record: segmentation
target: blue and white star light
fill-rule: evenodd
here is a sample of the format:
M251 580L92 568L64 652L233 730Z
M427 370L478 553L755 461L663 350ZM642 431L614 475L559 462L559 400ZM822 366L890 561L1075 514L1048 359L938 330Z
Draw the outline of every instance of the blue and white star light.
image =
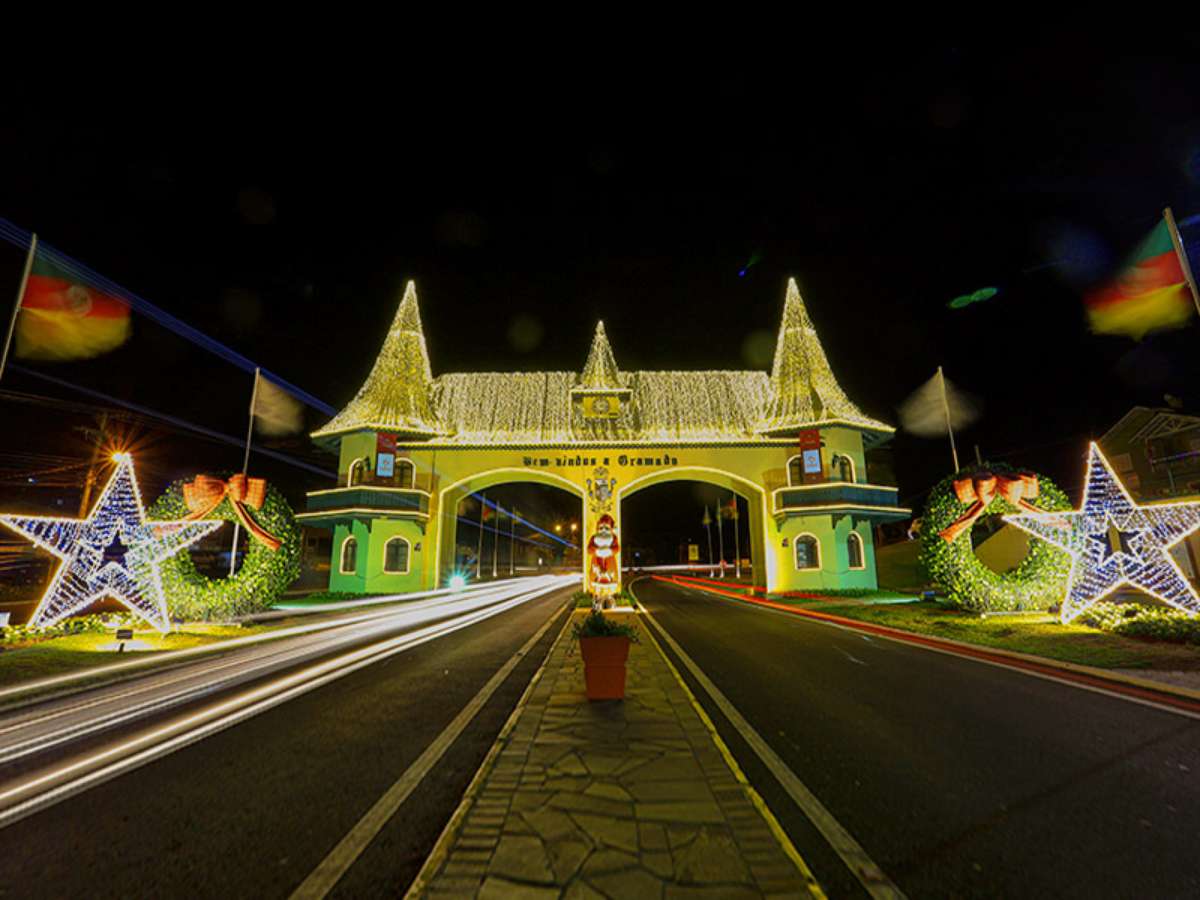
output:
M1023 513L1004 516L1006 521L1070 553L1074 560L1061 610L1061 620L1068 623L1121 585L1131 585L1187 613L1200 614L1200 598L1170 554L1170 548L1200 526L1200 502L1139 505L1127 493L1096 444L1090 444L1087 477L1082 508L1075 512Z
M60 558L63 562L33 615L32 625L50 625L81 611L103 596L112 596L163 633L171 628L159 572L159 563L222 526L222 521L147 521L134 473L132 458L126 453L113 456L117 467L87 520L43 517L0 515L0 521Z

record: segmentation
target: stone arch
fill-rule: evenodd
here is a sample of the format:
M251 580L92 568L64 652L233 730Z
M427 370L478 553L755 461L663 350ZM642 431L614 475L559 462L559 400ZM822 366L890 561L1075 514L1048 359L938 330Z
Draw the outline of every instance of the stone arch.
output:
M457 512L459 503L470 494L486 490L494 485L520 483L536 483L561 489L578 497L585 509L583 488L578 484L560 475L542 470L518 467L499 467L479 471L439 489L437 496L436 516L437 526L436 551L433 569L434 579L430 587L442 586L450 575L449 566L453 564L458 525ZM584 521L584 512L581 511L580 522Z
M749 521L745 523L750 539L753 582L756 586L767 587L770 565L766 557L766 523L769 515L767 493L761 484L730 471L714 467L694 466L681 466L661 469L638 477L623 485L618 484L617 498L616 502L618 533L621 525L619 513L622 500L644 489L657 485L678 481L696 481L727 489L744 499L747 503Z

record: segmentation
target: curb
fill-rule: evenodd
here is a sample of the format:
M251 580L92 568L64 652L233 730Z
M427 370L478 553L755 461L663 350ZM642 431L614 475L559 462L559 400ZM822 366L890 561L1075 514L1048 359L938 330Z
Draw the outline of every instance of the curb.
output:
M796 867L807 886L811 896L820 900L825 900L826 896L817 879L779 822L760 795L750 783L728 747L720 735L711 719L656 638L646 629L647 636L685 693L691 705L708 731L712 740L731 771L735 779L741 786L755 808L764 819L783 852ZM647 613L643 615L656 631L662 627ZM632 583L629 588L632 594Z
M554 649L563 638L572 622L575 609L564 605L567 615L562 628L551 644L545 656L498 735L464 793L462 798L404 896L405 900L415 899L422 896L444 861L476 797L495 765L496 759L507 744L511 733L545 671Z
M814 610L800 609L789 605L736 594L720 589L682 582L672 578L654 575L654 579L680 587L728 597L750 605L763 607L849 629L956 655L962 656L1032 674L1056 678L1076 685L1113 691L1142 701L1200 716L1200 691L1115 673L1100 668L1051 659L1046 657L978 645L951 639L934 637Z

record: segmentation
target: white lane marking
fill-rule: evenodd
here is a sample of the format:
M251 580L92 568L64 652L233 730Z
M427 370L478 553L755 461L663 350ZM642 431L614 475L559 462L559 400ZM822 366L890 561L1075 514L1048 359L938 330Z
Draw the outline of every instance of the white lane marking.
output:
M841 648L838 648L841 653L848 659L853 662L859 665L866 666L869 664L857 658L848 652Z
M818 830L872 898L903 898L904 894L873 861L862 847L784 762L715 685L639 601L645 616L729 721L798 806Z
M459 833L465 818L494 768L496 758L508 744L511 735L550 663L550 655L572 623L572 616L569 610L563 627L551 645L550 650L531 679L464 793L457 808L446 824L414 880L404 895L404 900L415 900L424 896L429 883L451 849L454 839Z
M885 634L876 634L875 637L911 650L927 651L998 668L1007 671L1110 697L1157 710L1200 721L1199 712L1124 693L1117 690L1090 684L1024 667L1018 664L983 658L966 652L960 652L949 647L928 645ZM857 628L825 620L796 615L777 609L734 601L730 608L743 608L750 612L768 613L786 617L797 622L801 621L837 629L862 636ZM710 599L720 601L725 598L704 591L699 588L690 588L701 592ZM1145 690L1154 690L1155 685L1130 685ZM984 646L977 646L978 651L987 652L994 649ZM1098 673L1090 677L1103 678L1104 673ZM675 587L686 588L686 586L673 583ZM950 641L945 638L936 638L941 641ZM1083 675L1092 674L1085 671Z
M414 790L428 774L522 659L532 650L561 612L561 608L553 613L539 629L494 675L398 779L372 806L291 895L291 900L319 900L329 893Z
M509 601L358 650L292 674L202 711L18 785L0 793L0 802L63 778L141 746L145 748L66 782L62 782L0 811L0 829L35 812L206 738L294 698L389 657L486 619L557 589L552 585L539 591L518 595Z

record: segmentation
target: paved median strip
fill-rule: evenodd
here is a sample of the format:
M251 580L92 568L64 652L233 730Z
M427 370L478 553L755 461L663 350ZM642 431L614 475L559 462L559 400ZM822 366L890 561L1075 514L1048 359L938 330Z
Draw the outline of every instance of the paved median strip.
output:
M823 896L810 872L728 761L685 687L649 634L630 650L627 698L622 702L589 703L584 695L582 663L575 640L562 633L524 703L502 735L412 889L409 896L557 895L657 896L678 886L723 896L772 895Z

